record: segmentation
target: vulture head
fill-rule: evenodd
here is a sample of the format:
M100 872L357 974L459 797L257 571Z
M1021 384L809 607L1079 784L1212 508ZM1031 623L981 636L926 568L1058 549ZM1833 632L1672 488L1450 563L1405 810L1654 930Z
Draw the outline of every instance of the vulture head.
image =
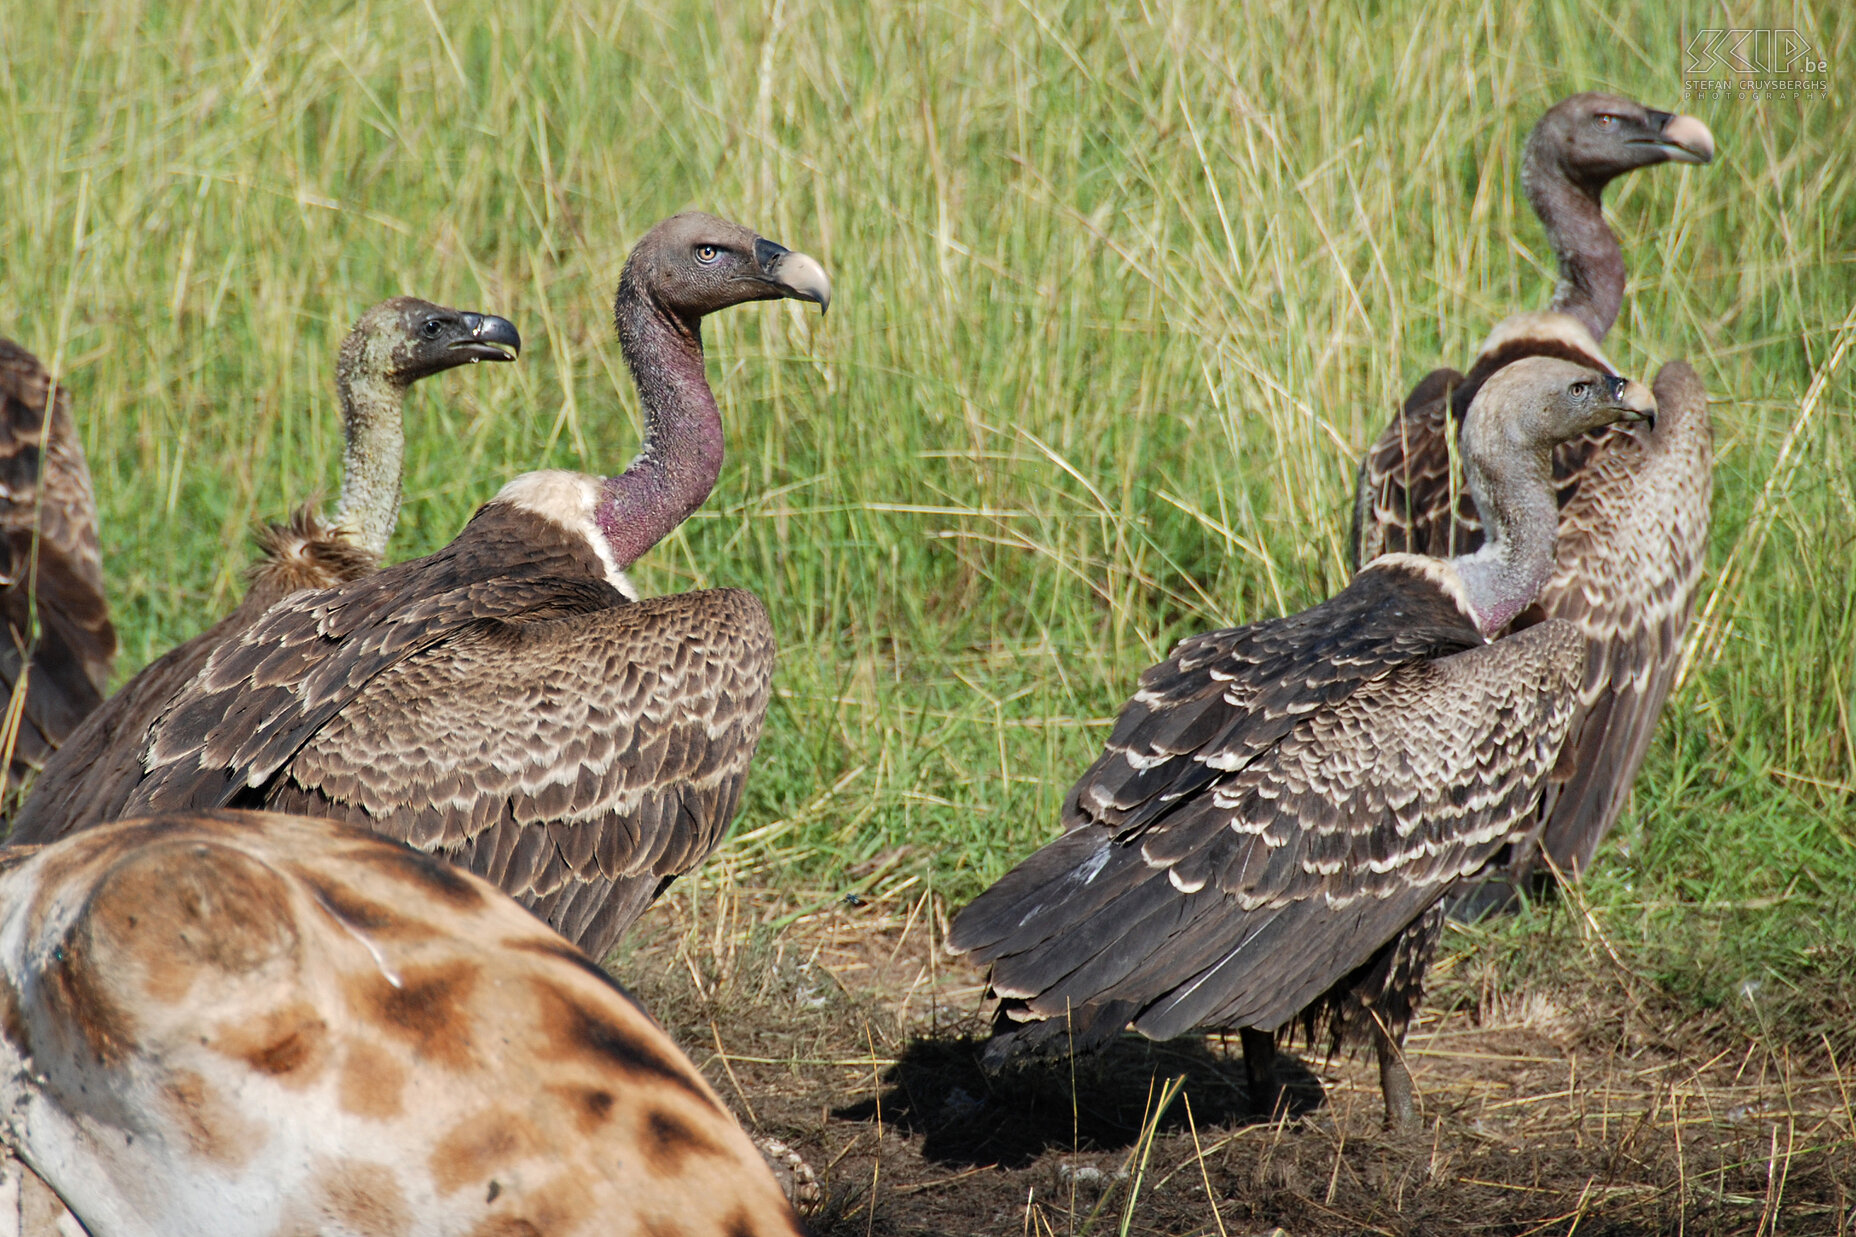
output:
M342 345L341 366L346 373L377 375L402 388L445 370L478 361L513 361L520 351L521 339L512 322L497 316L450 309L417 298L402 296L385 300L365 312Z
M1600 93L1582 93L1559 102L1542 117L1528 138L1525 158L1531 175L1553 170L1595 199L1609 181L1625 173L1662 162L1705 164L1712 160L1716 144L1708 127L1695 116L1658 111L1628 99Z
M745 302L788 298L814 302L826 311L831 297L831 284L821 264L810 256L791 251L738 224L699 212L683 212L657 225L638 242L628 258L621 276L618 299L621 306L634 297L642 297L691 328L705 315Z
M1462 431L1463 450L1470 458L1513 456L1545 460L1557 446L1589 432L1622 422L1654 422L1656 403L1650 390L1638 382L1559 358L1535 356L1522 359L1500 369L1485 382L1472 403Z

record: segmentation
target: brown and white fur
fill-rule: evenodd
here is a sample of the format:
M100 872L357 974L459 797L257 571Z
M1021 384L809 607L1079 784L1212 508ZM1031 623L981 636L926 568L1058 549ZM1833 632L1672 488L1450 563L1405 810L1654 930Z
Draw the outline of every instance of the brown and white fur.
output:
M94 1237L230 1237L322 1234L361 1237L573 1237L577 1235L794 1235L802 1229L750 1140L665 1032L588 959L486 882L350 825L274 814L205 811L109 825L47 847L0 851L0 1142L58 1195ZM22 1192L43 1225L48 1205L29 1180Z

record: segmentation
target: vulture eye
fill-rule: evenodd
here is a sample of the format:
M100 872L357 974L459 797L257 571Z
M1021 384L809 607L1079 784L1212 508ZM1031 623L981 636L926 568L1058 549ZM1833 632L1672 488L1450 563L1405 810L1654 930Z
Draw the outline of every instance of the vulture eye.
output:
M1619 118L1612 114L1600 114L1595 117L1594 124L1602 131L1608 131L1613 129L1619 124Z
M421 324L420 333L424 339L430 340L438 338L442 331L442 323L435 319L427 319Z
M705 265L713 264L720 255L717 246L704 244L696 247L695 256L698 262Z
M1583 380L1572 383L1568 389L1570 394L1579 399L1583 399L1589 396L1591 389L1591 382Z

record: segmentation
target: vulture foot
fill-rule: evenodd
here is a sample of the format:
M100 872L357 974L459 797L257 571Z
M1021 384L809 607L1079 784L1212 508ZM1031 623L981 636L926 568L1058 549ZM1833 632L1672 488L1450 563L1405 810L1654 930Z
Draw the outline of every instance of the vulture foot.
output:
M1275 1037L1273 1033L1243 1027L1239 1034L1246 1068L1249 1101L1255 1114L1272 1121L1283 1115L1283 1095L1275 1070Z

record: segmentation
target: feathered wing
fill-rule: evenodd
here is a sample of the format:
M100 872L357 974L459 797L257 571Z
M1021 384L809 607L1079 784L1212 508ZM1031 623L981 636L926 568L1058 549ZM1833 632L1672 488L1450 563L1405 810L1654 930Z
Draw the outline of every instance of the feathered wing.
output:
M0 578L9 638L0 642L0 674L10 697L25 676L26 692L9 774L14 783L41 765L103 697L118 644L102 584L95 501L87 463L70 417L65 391L52 392L48 375L34 356L10 341L0 340L0 555Z
M1254 748L1235 725L1200 749L1175 751L1163 761L1211 771L1209 780L1185 774L1157 794L1162 810L1121 814L1139 824L1082 823L1026 860L957 917L950 944L993 966L993 984L1014 1020L1060 1019L1068 1010L1082 1035L1110 1033L1125 1023L1160 1039L1201 1026L1279 1028L1426 912L1459 878L1476 870L1525 824L1565 736L1585 660L1584 641L1570 624L1549 622L1509 639L1431 660L1414 659L1358 680L1342 698L1300 709L1272 743Z
M1676 670L1705 555L1712 461L1704 391L1690 366L1676 361L1664 367L1654 383L1659 407L1657 429L1613 427L1563 443L1554 453L1554 474L1561 511L1556 573L1528 613L1571 621L1589 638L1591 658L1561 770L1565 779L1550 784L1540 804L1538 828L1503 866L1504 880L1520 881L1536 868L1541 849L1566 873L1582 872L1621 813ZM1362 463L1355 513L1354 551L1362 560L1397 548L1439 557L1476 550L1483 538L1467 495L1451 478L1447 439L1483 380L1496 369L1524 355L1553 355L1612 369L1595 342L1554 315L1518 315L1496 331L1467 376L1451 383L1440 369L1422 381Z
M374 570L374 559L322 525L311 508L300 508L288 523L268 526L259 532L262 556L248 573L248 589L235 610L212 626L153 660L86 717L43 768L15 822L10 842L50 843L82 828L120 817L124 803L141 777L145 735L173 697L193 680L217 648L249 631L273 604L299 589L331 587Z
M248 631L221 646L157 721L143 750L141 776L124 797L118 814L222 806L273 806L367 822L379 831L458 860L495 881L596 955L609 947L668 879L693 868L715 846L732 818L766 710L774 641L765 610L750 593L716 589L630 603L608 583L581 574L575 546L565 541L551 553L534 521L520 531L528 556L512 565L496 544L494 504L447 550L324 592L299 594L276 605Z
M265 786L318 730L359 695L373 679L404 660L481 623L534 620L597 612L627 603L620 592L586 571L579 545L564 536L545 540L546 527L492 502L449 546L425 558L398 564L337 588L299 593L274 604L257 622L213 650L203 669L173 697L149 729L133 784L122 797L123 814L224 806ZM523 559L509 562L508 540L530 537Z
M1483 638L1456 604L1422 578L1414 583L1406 565L1389 562L1357 575L1342 593L1299 614L1184 639L1166 660L1143 673L1137 694L1124 706L1102 754L1071 789L1062 814L1066 829L1095 824L1126 831L1156 819L1285 736L1302 716L1342 701L1363 683L1411 660L1438 656L1480 645Z
M301 746L264 794L266 806L369 822L377 831L460 862L517 897L597 958L607 951L667 880L694 869L718 845L735 813L768 704L775 641L765 610L751 593L713 589L654 598L597 613L533 621L483 623L400 661L381 673Z
M1565 757L1566 779L1551 785L1541 805L1540 846L1562 872L1581 873L1620 814L1645 755L1680 661L1682 640L1693 609L1706 554L1712 484L1712 451L1705 390L1692 367L1673 361L1660 369L1653 386L1659 410L1657 429L1637 435L1612 434L1589 456L1563 509L1556 572L1537 601L1543 614L1573 622L1587 638L1592 651Z
M120 817L122 805L140 777L142 742L147 728L170 699L196 675L218 643L257 616L243 614L243 607L208 630L166 652L105 700L68 737L58 753L48 760L15 820L8 845L52 843L76 831Z

